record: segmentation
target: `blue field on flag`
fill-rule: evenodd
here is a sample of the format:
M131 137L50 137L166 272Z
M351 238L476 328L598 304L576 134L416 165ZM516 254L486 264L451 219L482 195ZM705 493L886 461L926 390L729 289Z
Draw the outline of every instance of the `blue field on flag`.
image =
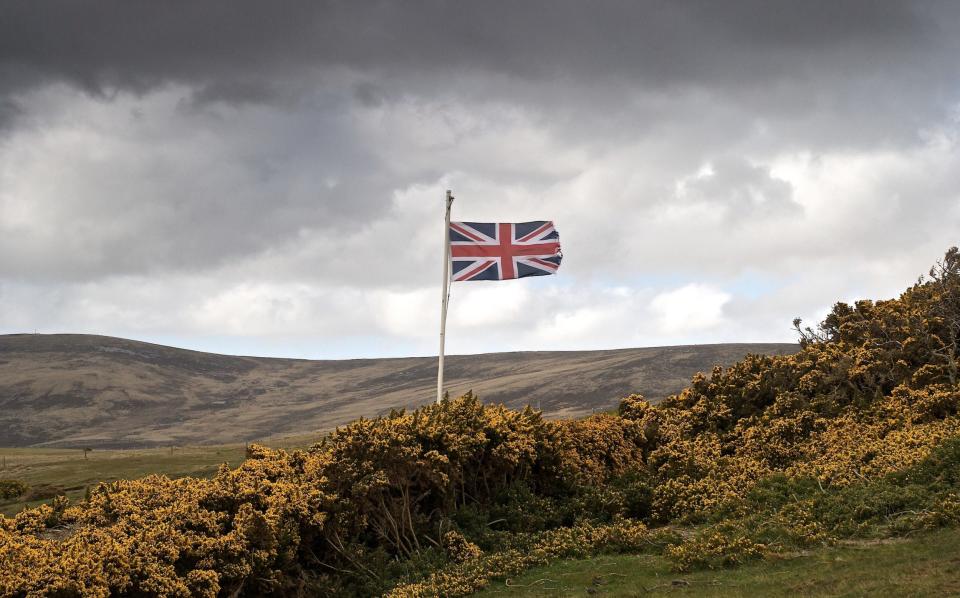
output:
M501 280L556 274L562 258L559 235L552 221L533 221L520 223L497 223L451 222L449 230L452 281Z

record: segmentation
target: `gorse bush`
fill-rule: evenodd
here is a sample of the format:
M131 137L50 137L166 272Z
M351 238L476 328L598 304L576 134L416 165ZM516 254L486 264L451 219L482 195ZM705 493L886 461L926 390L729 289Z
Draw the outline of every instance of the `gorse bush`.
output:
M0 498L5 500L18 498L20 496L26 493L29 488L27 484L21 481L13 479L0 479Z
M585 524L553 530L536 534L514 547L489 554L481 554L433 573L423 581L400 585L386 594L390 598L439 598L469 594L486 587L491 579L512 576L532 566L547 564L551 559L562 557L584 557L599 551L612 553L623 552L637 552L648 547L650 536L642 523L621 521L617 524L598 526Z
M960 395L957 366L960 331L960 256L952 249L930 274L894 300L837 305L816 330L795 325L801 336L800 352L787 356L749 356L734 366L695 376L686 390L654 406L637 394L624 399L616 412L572 421L548 421L538 411L483 404L472 395L341 427L308 451L285 452L251 445L245 462L236 469L223 468L210 480L159 477L101 484L80 504L70 506L63 499L0 521L0 596L198 596L279 595L402 596L461 595L552 558L582 556L602 552L653 550L673 558L678 568L731 566L776 550L817 545L845 537L897 533L960 522ZM674 534L679 524L698 524L694 533Z

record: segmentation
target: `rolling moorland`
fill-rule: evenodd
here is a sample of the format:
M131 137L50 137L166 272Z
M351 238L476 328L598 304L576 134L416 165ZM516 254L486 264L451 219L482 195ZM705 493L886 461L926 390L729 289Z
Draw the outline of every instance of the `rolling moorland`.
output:
M367 359L322 361L225 356L103 336L101 335L0 335L0 447L143 448L174 445L227 444L267 439L273 445L278 437L319 434L359 417L375 417L396 408L413 408L431 400L435 392L436 358ZM682 389L696 372L734 363L749 353L785 354L797 351L797 344L723 344L597 351L504 353L447 357L447 381L452 397L472 390L488 402L500 402L517 409L530 403L552 418L575 417L615 408L620 397L639 391L655 402Z
M686 389L654 404L635 394L622 399L615 411L552 421L538 411L483 403L471 394L418 408L349 422L304 451L250 445L239 467L222 466L211 478L153 476L98 485L80 502L61 498L0 520L0 596L384 596L402 598L465 596L485 589L489 595L600 594L615 596L692 592L701 595L890 595L957 595L960 573L955 555L960 524L960 251L953 247L928 273L896 299L838 304L814 329L796 325L801 349L790 355L749 355L730 367L694 375ZM6 480L7 492L18 492L16 480Z

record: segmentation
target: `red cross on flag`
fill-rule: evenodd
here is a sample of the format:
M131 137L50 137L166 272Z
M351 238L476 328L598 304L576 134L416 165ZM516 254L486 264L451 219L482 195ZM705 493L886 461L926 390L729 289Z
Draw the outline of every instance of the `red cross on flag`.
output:
M521 223L496 223L450 222L449 231L451 270L453 281L488 280L501 280L555 274L559 268L562 257L558 233L551 221L534 221Z

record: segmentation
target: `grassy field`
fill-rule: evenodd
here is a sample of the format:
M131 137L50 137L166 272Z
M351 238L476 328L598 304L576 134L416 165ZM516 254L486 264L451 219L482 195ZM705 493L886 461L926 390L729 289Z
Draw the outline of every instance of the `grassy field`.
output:
M143 449L104 450L98 449L85 453L80 449L32 448L0 448L0 479L13 479L21 481L37 491L55 494L64 494L72 500L83 498L88 486L121 479L136 479L152 474L162 474L171 477L210 477L224 462L234 468L244 460L246 444L232 444L230 445L174 447ZM290 450L308 447L319 440L318 435L293 435L272 438L264 442L272 447ZM51 498L38 498L30 500L29 494L18 500L0 500L0 513L11 517L24 508L49 502Z
M704 596L717 597L752 596L787 597L810 596L960 596L960 529L935 531L906 539L872 543L849 544L793 555L789 558L752 563L735 569L678 574L672 572L664 557L650 555L601 557L592 559L559 561L549 566L532 570L507 584L501 580L477 595L485 597L544 597L597 595L622 598L645 596Z
M160 474L172 477L210 477L224 463L236 468L244 459L246 444L140 449L106 450L96 449L86 453L80 449L32 448L0 448L0 480L15 479L25 483L33 489L32 494L42 493L49 496L31 498L31 492L17 500L0 500L0 514L11 516L28 507L34 507L51 500L54 495L63 494L73 501L84 497L87 488L99 483L123 479L136 479L152 474ZM272 437L263 442L271 447L290 450L307 448L319 440L319 434Z
M94 450L84 455L84 451L77 449L38 449L0 448L0 479L16 479L26 483L35 490L66 494L71 500L82 498L88 486L93 486L102 481L139 478L151 474L164 474L172 477L193 476L202 477L212 475L223 462L235 467L244 459L245 445L183 447L137 450ZM12 516L25 507L38 505L50 500L46 498L29 499L28 493L28 500L0 501L0 513Z

